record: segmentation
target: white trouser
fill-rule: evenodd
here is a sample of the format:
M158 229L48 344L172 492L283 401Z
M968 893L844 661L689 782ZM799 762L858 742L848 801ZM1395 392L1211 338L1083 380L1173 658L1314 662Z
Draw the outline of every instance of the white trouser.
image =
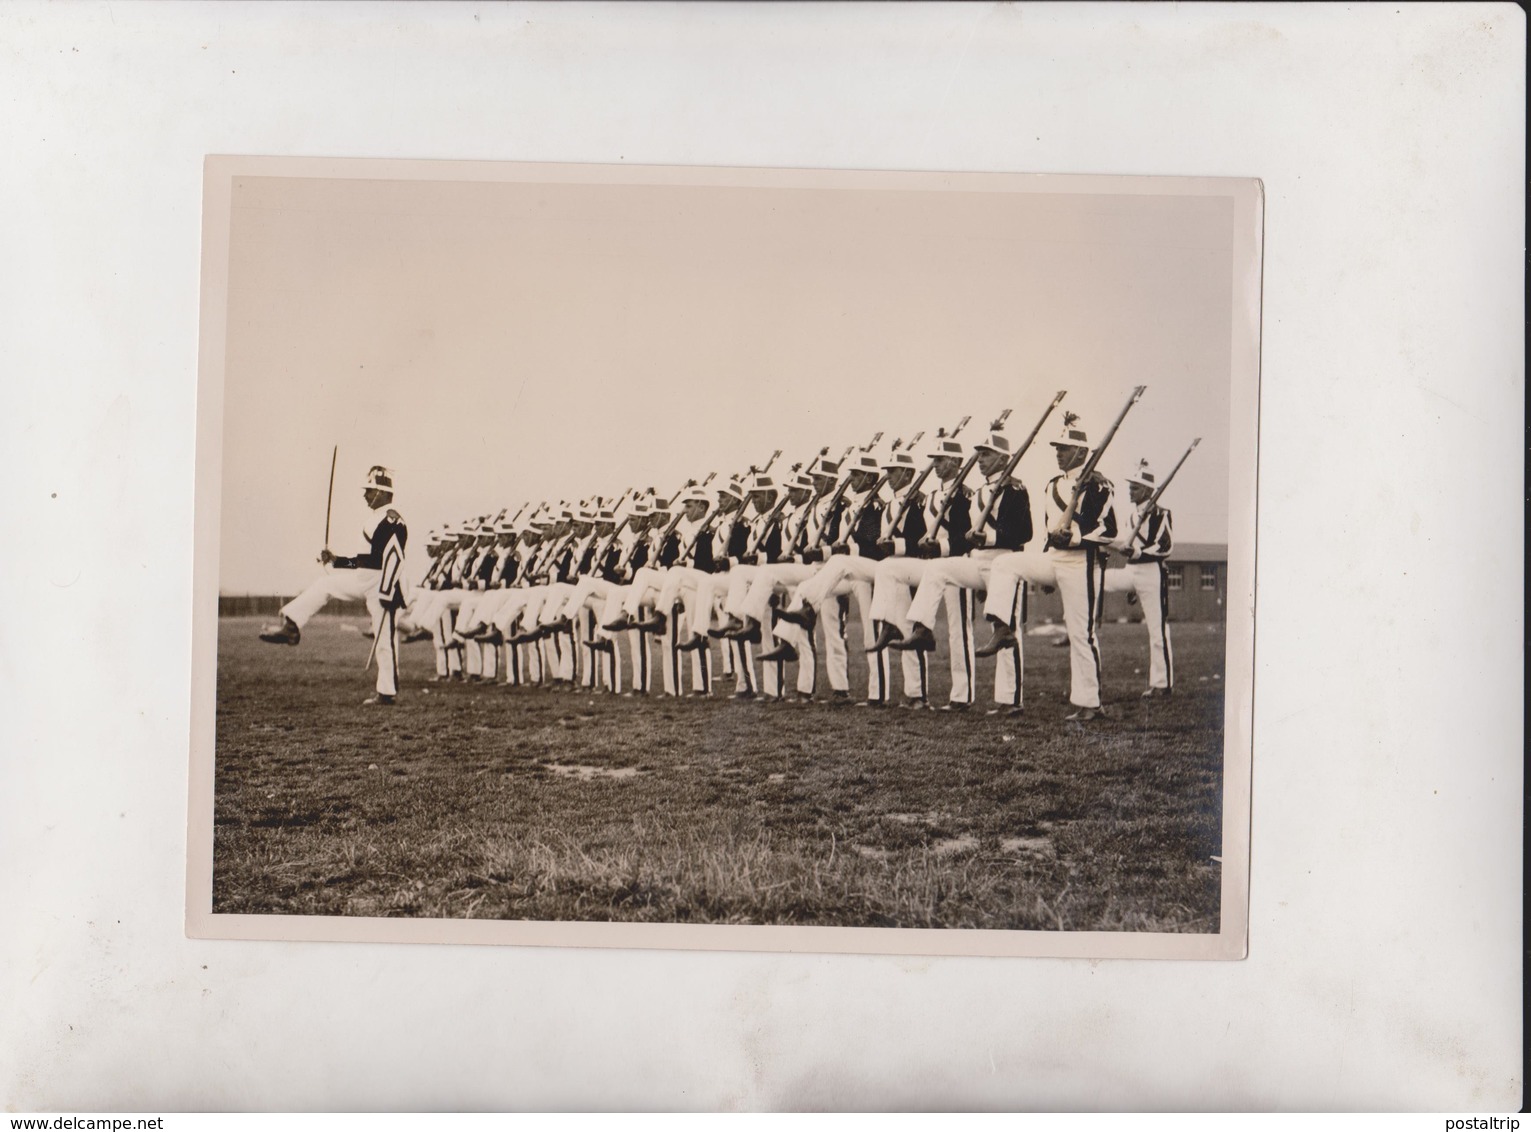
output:
M458 589L430 591L424 598L416 615L416 621L430 632L442 643L446 643L442 637L442 616L447 609L455 609L462 601L465 591Z
M329 600L365 600L371 602L376 600L381 571L368 569L327 569L319 575L297 596L281 608L280 614L294 622L301 629Z
M759 566L740 604L744 614L763 624L769 619L771 598L777 594L791 596L796 587L818 572L818 566L787 562Z
M565 603L576 591L576 583L554 582L547 585L544 590L544 598L535 618L537 625L546 627L550 625L562 616L568 615L565 610Z
M631 581L626 588L619 612L625 613L630 619L637 620L645 603L652 604L662 590L670 570L652 567L640 567L633 575Z
M704 586L712 587L715 575L689 566L672 566L665 572L657 595L654 600L654 607L670 616L677 605L683 605L686 611L686 621L697 634L702 636L710 625L710 608L701 629L697 629L697 610L703 601L701 594Z
M421 596L427 592L407 584L403 586L405 605L396 613L396 625L399 633L408 633L425 627L415 620L414 614L419 607L418 603Z
M493 679L497 663L489 658L493 648L476 641L464 640L462 633L475 626L481 619L480 612L495 595L488 591L457 591L461 594L456 611L455 623L451 626L452 640L463 652L463 668L467 673Z
M763 634L768 630L776 636L788 641L798 653L797 691L810 696L815 688L817 676L817 657L811 639L800 627L789 623L772 624L771 599L776 593L790 597L796 586L817 572L817 566L784 562L758 566L739 604L741 615L751 618L761 625Z
M979 592L987 593L991 562L1005 552L986 549L976 549L968 556L933 560L932 567L925 572L906 614L909 620L933 629L937 615L954 588L958 590L958 613L968 619L964 649L972 649L972 623L978 620L976 611ZM1018 636L1015 644L997 654L994 678L994 703L1018 707L1022 704L1023 665L1020 642ZM971 681L972 668L967 666L966 671ZM977 697L975 689L967 702ZM953 669L954 686L956 681L956 665Z
M763 678L757 680L755 673L755 652L752 643L729 639L723 642L729 662L728 668L736 678L736 691L762 694L771 698L780 698L784 662L779 661L766 664L763 671ZM761 651L768 651L776 645L774 639L768 630L762 629Z
M367 603L371 613L375 647L373 658L376 665L376 692L382 695L394 696L398 695L398 662L397 611L391 608L385 609L375 598Z
M366 603L374 636L377 671L376 692L386 695L398 695L397 646L397 611L382 608L377 591L381 571L366 569L330 569L321 574L291 601L282 607L280 613L301 628L330 600L362 600Z
M436 654L436 667L439 675L462 671L466 658L462 643L455 635L457 610L467 595L467 591L460 589L432 591L416 619L431 635Z
M425 589L416 589L413 594L408 619L415 627L426 630L431 637L437 675L445 677L461 663L456 647L449 648L442 634L440 591ZM399 621L401 628L405 619L401 615Z
M596 608L598 625L602 626L617 620L622 613L631 590L630 585L618 584L610 584L600 595ZM601 635L610 636L610 632L602 628Z
M724 612L734 617L742 619L746 615L744 611L744 602L751 585L765 567L745 565L735 565L728 573L728 581L722 605Z
M544 675L560 681L572 682L575 676L574 658L572 654L573 648L571 640L563 634L556 632L533 643L540 654Z
M1041 585L1055 585L1062 600L1070 647L1070 702L1080 708L1100 707L1100 658L1096 632L1100 578L1099 553L1093 545L1080 548L1003 554L991 565L989 614L1019 631L1018 616L1022 608L1021 584L1028 581Z
M687 603L688 620L694 633L704 634L711 628L715 610L729 586L732 570L720 573L693 571L695 578L694 600Z
M813 606L825 631L825 660L831 686L837 690L848 689L848 680L844 626L838 606L838 598L847 597L854 603L861 623L864 647L875 639L874 581L880 562L849 554L831 556L813 576L800 584L789 608ZM868 655L868 701L885 703L892 692L888 653L881 652ZM924 701L928 695L927 669L924 655L910 652L901 656L905 695Z
M456 630L459 634L476 625L481 619L481 611L496 595L491 591L465 591L459 602L456 623Z
M615 616L612 610L625 594L627 587L592 574L581 578L563 603L562 614L573 620L577 641L612 641L615 636L601 626ZM581 661L586 665L584 682L589 686L605 685L615 692L622 691L622 666L617 650L585 650L581 643ZM646 690L646 660L633 648L633 679L635 688ZM543 616L544 624L550 620L545 609Z
M891 622L907 637L911 630L912 594L943 560L894 557L880 562L876 571L871 614L874 620ZM950 696L951 703L973 703L976 660L974 652L972 604L968 590L942 583L935 591L938 607L945 605L952 686ZM933 623L924 623L933 630Z
M474 622L459 622L460 628L465 631L476 627L475 622L479 625L494 625L496 617L506 604L516 599L516 595L522 592L519 588L507 587L484 591L474 610Z
M523 626L528 629L534 627L545 596L540 586L535 586L509 590L505 599L493 615L490 623L503 633L508 634L517 617L521 617Z
M679 630L682 623L692 626L697 635L704 635L711 622L711 597L707 598L706 618L698 618L694 615L703 602L698 596L700 586L714 587L714 575L688 566L677 565L662 569L643 568L637 571L619 610L612 610L612 618L620 611L635 617L643 603L649 602L667 618L666 630L660 636L661 669L666 693L674 695L682 694L683 655L678 651ZM712 678L711 643L704 649L691 651L692 690L701 694L710 694ZM700 631L694 628L698 619L705 625ZM684 619L677 612L678 606L685 610ZM726 655L732 657L733 649L726 648ZM734 672L731 664L726 671Z
M1135 592L1143 611L1149 637L1150 655L1149 688L1173 689L1173 657L1168 615L1167 567L1163 561L1143 561L1104 571L1102 593Z

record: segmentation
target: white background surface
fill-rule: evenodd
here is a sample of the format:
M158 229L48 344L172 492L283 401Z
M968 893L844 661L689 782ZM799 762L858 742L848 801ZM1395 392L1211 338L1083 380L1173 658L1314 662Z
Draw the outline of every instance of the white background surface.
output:
M1280 1107L1509 1109L1520 1103L1523 14L1511 6L796 7L168 6L15 4L0 7L0 473L6 615L0 643L0 1104L15 1109L637 1106ZM1261 176L1267 199L1251 956L1241 963L942 960L186 941L182 930L201 159L219 153Z

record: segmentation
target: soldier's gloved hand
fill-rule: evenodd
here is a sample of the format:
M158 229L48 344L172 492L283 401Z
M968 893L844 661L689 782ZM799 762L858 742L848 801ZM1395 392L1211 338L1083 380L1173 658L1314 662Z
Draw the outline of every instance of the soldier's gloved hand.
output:
M730 570L732 563L728 558L716 560L715 565L719 573L720 572L726 572Z
M921 539L916 547L917 557L924 559L930 559L939 557L939 546L935 541Z
M757 565L759 560L759 555L754 553L741 555L739 560L741 564L752 566Z
M1047 538L1047 545L1056 549L1069 549L1071 546L1071 541L1067 532L1049 531Z
M833 555L844 555L848 553L848 545L842 542L838 542L831 545L830 552Z
M877 544L878 548L886 554L891 555L895 552L896 548L895 543L893 539L880 539Z
M802 560L804 564L816 564L822 562L825 556L822 549L816 547L805 550L802 555Z
M336 557L327 547L321 550L317 560L324 565L329 565Z
M1135 548L1127 552L1128 561L1134 563L1140 562L1143 558L1143 552L1139 549Z

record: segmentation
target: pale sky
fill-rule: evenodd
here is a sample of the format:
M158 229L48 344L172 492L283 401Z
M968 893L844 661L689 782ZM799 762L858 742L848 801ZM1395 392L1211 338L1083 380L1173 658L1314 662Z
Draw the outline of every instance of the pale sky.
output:
M1233 210L1231 197L638 185L236 177L231 224L220 584L223 593L294 593L312 575L323 536L330 449L339 444L332 545L339 554L360 550L361 478L372 463L393 467L411 540L410 573L420 573L427 528L508 506L651 486L668 495L691 477L740 471L782 448L779 467L886 432L886 441L972 416L970 439L1007 406L1012 436L1024 436L1058 389L1097 438L1138 383L1149 386L1101 464L1118 481L1144 455L1165 472L1196 435L1204 440L1166 495L1179 541L1227 541ZM1036 506L1055 465L1047 441L1062 427L1059 409L1019 468Z

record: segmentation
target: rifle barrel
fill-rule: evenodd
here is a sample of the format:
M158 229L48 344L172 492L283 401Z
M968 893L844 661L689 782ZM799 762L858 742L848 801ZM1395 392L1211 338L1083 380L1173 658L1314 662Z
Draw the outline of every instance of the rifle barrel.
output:
M1090 455L1081 471L1072 491L1069 505L1063 516L1060 529L1067 529L1074 519L1078 502L1088 478L1094 471L1106 449L1111 442L1127 414L1146 390L1146 386L1142 385L1136 387L1098 447Z

